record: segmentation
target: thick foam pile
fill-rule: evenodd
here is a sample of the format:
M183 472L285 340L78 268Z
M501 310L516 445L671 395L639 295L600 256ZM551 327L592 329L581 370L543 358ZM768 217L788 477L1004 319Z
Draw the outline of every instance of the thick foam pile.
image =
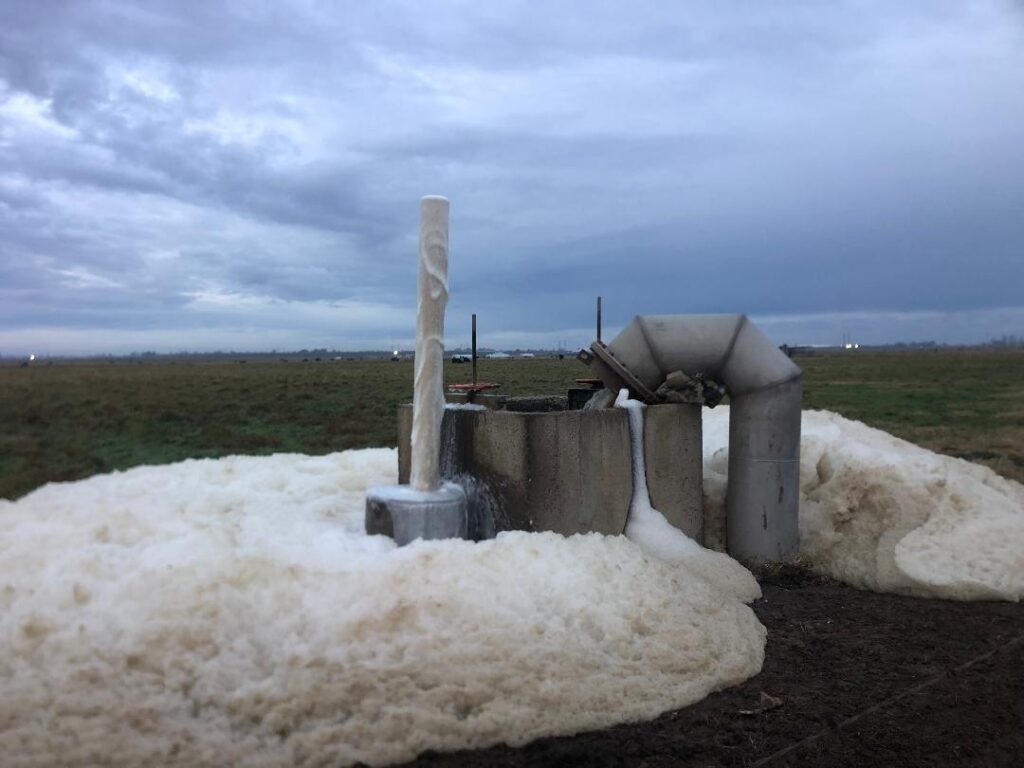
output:
M1024 595L1024 487L980 465L941 455L862 424L825 411L804 411L801 446L801 555L814 569L860 588L950 599L1001 599L1017 601ZM704 410L705 502L723 505L728 459L728 408Z
M765 631L747 606L727 594L710 573L696 579L687 568L656 561L624 537L507 533L486 543L433 542L395 549L390 539L363 535L363 492L368 485L395 483L396 457L394 450L367 450L323 456L236 457L143 468L75 483L50 485L16 502L0 502L0 750L5 767L40 765L246 766L380 764L411 758L424 749L450 750L537 738L650 717L756 674L763 660Z

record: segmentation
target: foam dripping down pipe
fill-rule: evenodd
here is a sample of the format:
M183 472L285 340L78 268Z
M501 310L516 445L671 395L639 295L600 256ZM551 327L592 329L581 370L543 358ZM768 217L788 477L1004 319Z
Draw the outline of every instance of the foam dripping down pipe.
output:
M435 491L440 485L440 466L441 428L445 404L443 388L444 318L448 294L449 200L439 196L427 196L421 199L420 214L418 287L413 408L413 421L411 433L410 485L418 491Z
M726 507L728 552L744 562L780 561L796 556L799 546L799 457L802 389L800 369L744 315L663 315L635 317L608 345L592 344L595 370L609 388L643 388L652 393L670 372L681 370L689 374L701 372L726 386L730 396L729 455ZM634 382L623 380L621 372L629 373ZM619 371L601 359L608 356Z

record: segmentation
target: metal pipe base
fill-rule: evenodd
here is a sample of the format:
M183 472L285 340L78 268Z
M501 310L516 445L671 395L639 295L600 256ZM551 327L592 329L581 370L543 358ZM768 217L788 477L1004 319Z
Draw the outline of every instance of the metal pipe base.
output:
M393 538L398 546L403 546L417 539L430 540L457 538L468 539L468 507L466 495L462 488L455 483L445 482L438 489L431 491L418 491L407 485L385 486L371 488L367 490L365 525L367 533L371 535L385 535Z

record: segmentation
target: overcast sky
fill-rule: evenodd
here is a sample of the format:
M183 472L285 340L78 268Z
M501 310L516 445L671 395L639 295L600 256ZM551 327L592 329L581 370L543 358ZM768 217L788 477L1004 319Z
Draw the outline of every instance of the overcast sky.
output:
M413 333L418 199L438 193L451 198L449 347L467 342L470 312L479 313L481 343L493 347L580 345L592 340L594 296L602 293L611 332L636 313L747 312L781 343L913 340L972 342L1024 331L1024 3L1005 1L678 3L392 2L189 2L5 0L0 4L0 354L410 346Z

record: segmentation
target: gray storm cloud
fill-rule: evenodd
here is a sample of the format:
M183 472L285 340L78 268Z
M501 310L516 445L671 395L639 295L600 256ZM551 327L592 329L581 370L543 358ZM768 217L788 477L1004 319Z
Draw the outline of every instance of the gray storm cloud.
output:
M383 348L411 337L417 200L422 194L443 193L452 199L451 342L462 343L468 314L476 310L496 347L586 343L594 294L605 295L608 324L623 323L634 313L744 311L763 318L778 341L821 343L849 331L870 342L917 338L964 342L1024 331L1024 141L1024 12L1011 2L768 4L734 9L711 3L618 7L569 4L378 3L356 7L314 3L25 2L0 6L0 353L321 346Z

